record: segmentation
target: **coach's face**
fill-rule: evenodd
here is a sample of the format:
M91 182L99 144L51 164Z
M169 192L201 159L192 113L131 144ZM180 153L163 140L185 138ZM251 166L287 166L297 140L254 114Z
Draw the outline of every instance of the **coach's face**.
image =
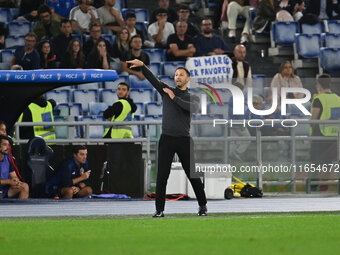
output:
M77 164L85 164L87 157L87 149L83 150L79 150L77 154L73 154L74 156L74 158Z
M1 142L0 149L0 153L4 155L7 155L9 151L9 144L8 140L4 139L0 139L2 140L0 142Z
M187 83L190 81L190 78L184 69L180 69L176 70L174 79L175 81L176 86L181 89L184 88L186 88Z

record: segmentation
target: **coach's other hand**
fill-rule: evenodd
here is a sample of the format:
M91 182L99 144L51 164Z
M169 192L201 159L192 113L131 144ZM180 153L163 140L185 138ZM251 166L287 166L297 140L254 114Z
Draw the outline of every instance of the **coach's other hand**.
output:
M171 99L173 99L175 96L172 90L171 90L167 88L163 88L163 91L168 94Z
M137 59L133 59L135 60L126 61L126 63L131 64L130 68L140 67L144 65L145 64L141 61Z

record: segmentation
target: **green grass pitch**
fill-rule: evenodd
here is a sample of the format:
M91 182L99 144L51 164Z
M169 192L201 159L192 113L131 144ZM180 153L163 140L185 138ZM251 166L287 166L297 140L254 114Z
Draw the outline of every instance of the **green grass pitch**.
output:
M295 254L337 254L339 248L340 224L340 212L320 212L316 213L286 213L210 214L206 217L199 217L187 214L169 215L161 219L152 219L150 215L134 216L107 216L23 218L0 218L0 254L6 255L39 254L58 254L62 255L75 254L79 255L88 254L125 254L215 254Z

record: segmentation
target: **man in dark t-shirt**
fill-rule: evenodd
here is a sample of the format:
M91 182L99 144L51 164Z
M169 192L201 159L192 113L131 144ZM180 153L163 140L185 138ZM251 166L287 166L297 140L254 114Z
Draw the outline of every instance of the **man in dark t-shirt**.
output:
M192 57L196 51L195 47L194 47L192 38L186 34L187 29L188 25L185 21L179 21L176 25L176 33L169 36L167 42L167 60L170 61L186 61L187 57Z

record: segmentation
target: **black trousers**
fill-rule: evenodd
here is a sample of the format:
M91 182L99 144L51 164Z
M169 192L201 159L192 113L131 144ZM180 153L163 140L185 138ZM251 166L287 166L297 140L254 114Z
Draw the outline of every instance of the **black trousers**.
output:
M166 190L167 181L170 174L171 166L173 158L176 152L181 162L183 168L192 186L200 206L206 205L207 201L202 182L199 178L190 178L190 169L194 174L195 166L194 152L193 148L194 144L191 137L176 137L162 134L159 142L158 155L158 166L156 186L156 211L164 211Z

